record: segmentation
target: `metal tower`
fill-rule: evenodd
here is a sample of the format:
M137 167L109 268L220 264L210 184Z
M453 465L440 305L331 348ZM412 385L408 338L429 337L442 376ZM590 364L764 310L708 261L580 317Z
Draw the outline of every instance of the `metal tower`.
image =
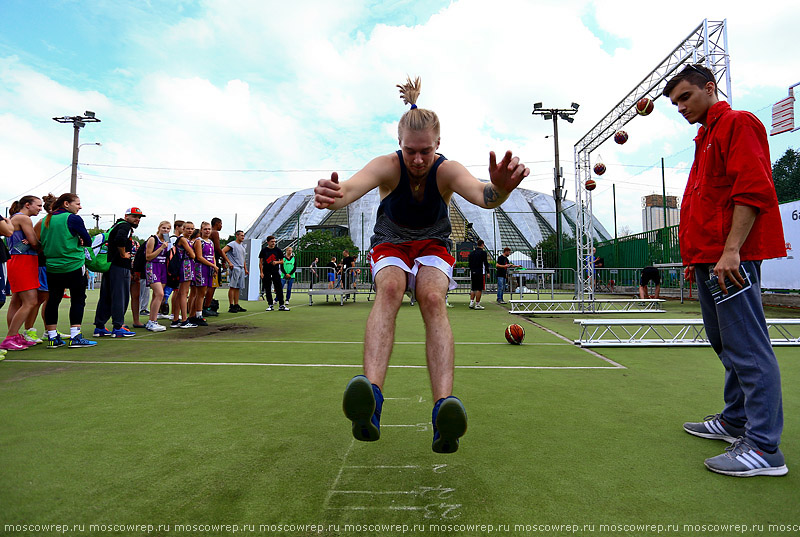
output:
M591 153L637 115L635 105L644 96L656 101L669 79L686 63L702 63L712 71L718 81L718 90L731 105L730 57L728 51L726 20L712 21L705 19L659 64L574 146L576 207L578 216L576 234L577 254L576 297L582 304L581 311L594 311L594 275L592 253L593 245L592 206L591 193L585 190L584 183L592 177Z

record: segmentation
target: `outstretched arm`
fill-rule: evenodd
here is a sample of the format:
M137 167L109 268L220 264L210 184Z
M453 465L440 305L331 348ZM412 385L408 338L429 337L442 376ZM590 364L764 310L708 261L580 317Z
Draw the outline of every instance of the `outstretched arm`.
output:
M520 162L518 157L513 157L511 151L507 151L501 161L497 163L495 153L491 150L489 170L490 182L484 183L476 178L460 164L454 161L448 161L442 167L444 172L444 178L448 185L450 190L457 193L475 205L488 209L497 207L503 203L511 193L530 172L528 168Z
M330 179L320 179L315 190L315 206L319 209L329 209L334 210L345 206L357 200L374 188L383 185L392 177L392 172L397 165L395 155L385 155L372 160L362 169L345 182L339 183L338 172L333 172Z

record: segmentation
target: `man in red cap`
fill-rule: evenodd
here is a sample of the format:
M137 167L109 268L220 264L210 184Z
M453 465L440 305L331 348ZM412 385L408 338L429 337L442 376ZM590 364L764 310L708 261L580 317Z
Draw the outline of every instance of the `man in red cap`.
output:
M96 311L94 336L127 337L135 336L135 332L131 331L124 326L124 316L129 304L131 275L131 253L133 244L132 239L134 229L138 227L141 218L145 216L138 207L131 207L126 211L124 219L119 219L109 231L107 252L110 268L102 277L100 293ZM105 326L110 317L113 325L110 331Z

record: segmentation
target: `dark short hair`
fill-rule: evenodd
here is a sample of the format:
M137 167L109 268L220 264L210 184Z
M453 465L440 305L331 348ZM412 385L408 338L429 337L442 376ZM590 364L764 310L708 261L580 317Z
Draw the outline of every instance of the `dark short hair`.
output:
M214 226L222 222L221 218L215 217L211 219L211 225Z
M480 238L477 242L477 246L482 246L484 245L484 241L481 239Z
M274 240L277 238L273 235L269 235L271 236L268 236L266 240L268 241L266 242L272 241L270 240Z
M505 247L504 249L503 247L503 252L509 251L510 253L511 249L510 247Z
M244 233L244 231L242 230L236 230L234 235L236 235L240 233Z
M717 83L712 71L701 64L689 64L679 73L669 80L662 93L663 96L668 97L678 84L684 80L702 89L709 82L714 82L715 94L717 93Z

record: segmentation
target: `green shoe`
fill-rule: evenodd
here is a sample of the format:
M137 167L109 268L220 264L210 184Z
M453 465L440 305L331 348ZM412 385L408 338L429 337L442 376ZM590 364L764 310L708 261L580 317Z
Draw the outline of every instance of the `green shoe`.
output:
M383 400L383 396L379 388L371 383L365 375L358 375L349 381L346 387L343 398L343 410L347 418L352 421L352 434L358 441L377 441L380 437L380 418Z
M432 420L434 432L434 436L432 446L432 450L437 453L452 453L458 450L459 444L459 438L464 435L467 429L467 417L465 409L462 403L457 397L449 396L438 401L434 407L432 415Z

